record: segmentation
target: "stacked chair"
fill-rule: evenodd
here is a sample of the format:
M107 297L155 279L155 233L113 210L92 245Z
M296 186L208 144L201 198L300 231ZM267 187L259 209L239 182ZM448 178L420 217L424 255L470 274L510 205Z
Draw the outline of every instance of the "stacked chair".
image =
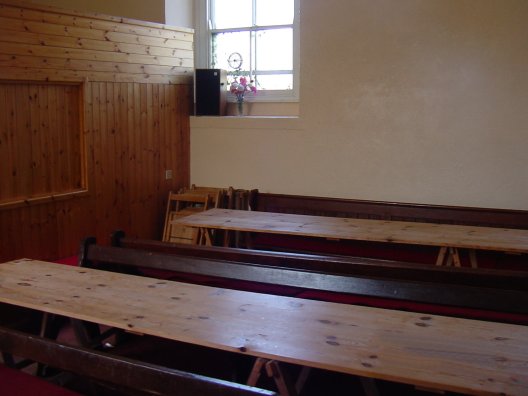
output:
M252 190L234 189L232 186L226 189L213 187L202 187L193 185L189 188L180 189L177 193L169 192L162 241L167 242L190 244L206 244L206 242L217 245L240 247L245 245L245 236L238 232L232 233L216 231L212 237L213 241L206 241L207 236L198 229L177 224L173 224L173 220L212 208L219 208L243 210L251 210L253 202L256 196L257 190Z

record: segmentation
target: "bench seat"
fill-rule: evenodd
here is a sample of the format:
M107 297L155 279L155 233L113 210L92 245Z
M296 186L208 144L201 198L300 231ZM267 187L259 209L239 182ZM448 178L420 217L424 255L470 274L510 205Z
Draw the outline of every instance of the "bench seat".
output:
M366 306L380 308L419 312L426 314L450 316L471 319L492 321L515 324L528 325L528 314L501 312L488 310L424 303L402 300L320 290L314 290L297 287L263 283L225 278L207 275L151 269L152 268L140 268L141 275L168 280L202 285L237 290L293 297L323 301Z
M424 264L434 265L438 257L439 247L428 246L407 245L383 242L337 240L327 240L322 238L306 237L287 235L261 234L254 233L251 239L253 249L289 252L299 252L317 254L325 254L360 257L365 257L386 260L392 260ZM527 271L526 261L527 255L515 254L506 254L502 252L486 251L477 251L479 269L480 268ZM469 255L461 248L460 258L463 266L470 268Z

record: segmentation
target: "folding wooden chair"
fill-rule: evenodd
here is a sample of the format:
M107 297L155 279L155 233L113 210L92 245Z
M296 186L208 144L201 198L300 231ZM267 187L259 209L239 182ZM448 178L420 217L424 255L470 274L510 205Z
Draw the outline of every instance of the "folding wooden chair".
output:
M196 243L200 237L198 229L195 228L172 224L175 219L193 214L211 208L211 198L209 194L197 194L187 193L177 194L170 191L168 199L163 236L163 242L167 242L188 243L186 244Z

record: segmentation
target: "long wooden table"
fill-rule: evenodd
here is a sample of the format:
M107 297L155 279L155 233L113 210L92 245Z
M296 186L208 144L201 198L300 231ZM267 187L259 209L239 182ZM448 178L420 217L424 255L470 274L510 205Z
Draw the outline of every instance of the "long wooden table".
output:
M474 250L488 250L515 253L528 253L528 230L468 226L444 224L394 221L316 216L221 209L213 209L178 219L175 223L207 230L217 229L224 230L305 236L336 239L369 241L434 246L441 248L437 262L440 266L446 258L451 257L455 265L460 266L460 260L456 249L463 248L470 250L472 266L477 267Z
M372 378L376 378L471 394L528 395L528 327L380 309L222 289L29 260L17 260L0 265L0 302L7 303L188 343L301 365Z

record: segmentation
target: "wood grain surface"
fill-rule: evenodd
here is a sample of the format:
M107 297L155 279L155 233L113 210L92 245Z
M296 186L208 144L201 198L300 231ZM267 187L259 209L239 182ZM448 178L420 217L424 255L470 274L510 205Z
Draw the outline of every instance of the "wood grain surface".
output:
M224 209L212 209L204 212L179 219L174 222L189 226L218 229L295 235L339 239L371 241L436 246L442 246L473 249L501 251L520 253L528 253L528 230L468 226L444 224L345 218L277 213L232 210Z
M0 265L0 302L8 303L104 324L129 330L209 347L346 373L407 383L433 388L475 394L528 395L528 327L331 303L222 289L133 276L30 260L19 260Z

